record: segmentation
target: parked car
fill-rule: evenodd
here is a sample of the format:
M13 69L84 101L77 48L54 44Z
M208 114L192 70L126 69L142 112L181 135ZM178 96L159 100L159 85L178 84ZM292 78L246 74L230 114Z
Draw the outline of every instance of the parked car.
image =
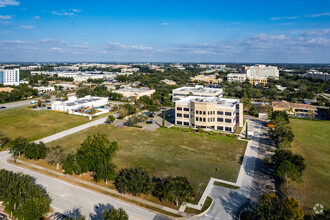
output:
M154 120L150 120L145 123L150 124L154 123Z
M6 107L5 106L1 106L0 109L5 109Z

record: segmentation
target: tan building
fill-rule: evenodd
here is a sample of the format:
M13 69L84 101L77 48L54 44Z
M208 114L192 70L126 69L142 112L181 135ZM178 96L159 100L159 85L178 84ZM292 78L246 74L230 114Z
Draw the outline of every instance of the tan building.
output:
M1 87L0 90L0 92L9 92L9 93L14 90L13 88L9 87Z
M138 99L143 96L148 96L150 97L155 91L155 89L151 89L142 87L143 88L137 88L127 87L125 88L112 91L116 93L122 94L124 98L130 99L133 98Z
M221 131L234 132L237 127L243 127L243 104L237 99L231 99L216 97L207 97L189 96L180 100L175 103L175 124L181 126L188 126L194 128L211 129L209 130Z
M317 109L315 106L307 104L297 103L290 103L286 101L282 100L280 101L273 101L272 104L273 111L284 111L288 113L289 114L298 116L301 115L311 116L315 114L315 112Z
M215 75L206 75L208 76L202 75L198 75L194 77L190 77L190 80L188 80L192 83L201 82L206 82L208 84L213 85L217 85L222 82L222 79L217 79Z
M176 82L172 80L166 79L159 81L162 82L166 84L167 85L176 85Z
M254 85L254 86L258 84L261 84L266 85L267 83L267 78L249 78L249 80L250 84Z
M182 87L172 90L172 101L174 102L188 96L211 97L222 97L223 95L223 89L219 88L210 88L204 87L201 85L197 85L194 87Z
M235 73L231 73L227 75L227 80L229 83L236 82L245 82L246 78L246 74Z

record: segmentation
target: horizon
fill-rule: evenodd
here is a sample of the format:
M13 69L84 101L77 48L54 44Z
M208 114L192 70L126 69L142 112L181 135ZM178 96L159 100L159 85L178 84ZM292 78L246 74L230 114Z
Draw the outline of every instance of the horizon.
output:
M148 0L141 2L131 1L121 2L101 0L97 2L91 2L86 0L78 1L51 0L47 1L39 0L0 0L0 63L17 62L23 63L44 62L69 63L73 62L162 63L245 63L328 64L330 59L330 2L325 0L309 1L294 0L289 2L283 0L266 2L260 0L249 2L241 0L233 2L205 0L202 5L197 1L169 1L155 2Z

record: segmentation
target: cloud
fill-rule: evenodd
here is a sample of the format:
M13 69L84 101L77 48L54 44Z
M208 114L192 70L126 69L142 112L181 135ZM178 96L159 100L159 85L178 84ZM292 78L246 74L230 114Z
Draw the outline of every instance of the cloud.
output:
M34 16L33 19L40 19L40 16Z
M66 51L62 48L56 47L54 47L49 49L53 52L58 52L63 53Z
M21 28L28 29L30 30L34 28L34 26L32 25L21 25Z
M89 45L86 41L86 43L74 45L70 46L73 48L85 49L89 48Z
M43 43L58 43L63 44L67 42L63 40L57 40L50 38L49 39L45 39L39 40Z
M290 20L294 19L307 18L316 18L322 16L330 16L330 12L324 12L326 13L321 13L308 15L302 16L298 16L282 17L271 17L270 19L271 21L284 20Z
M149 51L153 50L153 48L149 46L145 46L137 45L130 46L119 43L114 43L112 42L105 45L105 49L112 51L116 51L131 52L138 52Z
M142 51L153 50L153 48L152 47L140 46L132 46L131 49L136 50Z
M4 7L9 6L19 5L20 3L18 1L14 0L0 0L0 7Z
M170 24L165 22L160 24L163 26L168 26Z
M105 47L106 49L113 50L127 49L129 47L120 43L112 42L110 43L108 43Z
M325 12L327 13L322 13L316 14L308 15L305 17L313 17L314 18L322 16L330 16L330 12Z
M11 19L11 16L7 15L0 15L0 20L4 20L7 19L5 20Z
M82 11L79 9L71 9L69 10L52 11L50 12L54 15L61 16L68 16L73 17L78 15L76 14Z

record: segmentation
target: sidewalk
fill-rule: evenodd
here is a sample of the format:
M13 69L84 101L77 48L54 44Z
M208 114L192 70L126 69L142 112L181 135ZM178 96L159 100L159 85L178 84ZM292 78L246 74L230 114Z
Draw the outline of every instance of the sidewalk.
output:
M101 186L98 185L84 180L78 179L69 175L54 171L37 165L31 164L21 160L17 159L16 161L25 165L31 166L31 167L51 173L68 179L75 182L90 186L112 194L120 196L130 200L135 201L154 208L177 215L186 216L186 213L184 213L174 209L158 204L151 202L145 200L140 198L124 194L119 193L118 191ZM13 158L8 159L13 161Z

